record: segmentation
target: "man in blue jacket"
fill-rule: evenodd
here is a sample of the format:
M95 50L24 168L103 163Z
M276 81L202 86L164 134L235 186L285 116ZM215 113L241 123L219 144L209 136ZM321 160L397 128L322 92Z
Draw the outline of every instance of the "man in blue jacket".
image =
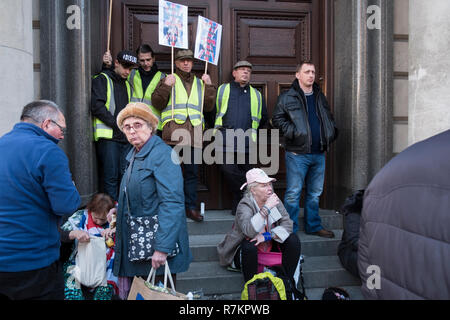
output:
M66 155L56 144L65 137L66 125L64 116L56 104L50 101L41 100L32 102L25 106L22 112L21 121L14 126L13 130L0 138L0 187L2 191L0 195L0 298L15 299L48 299L52 300L64 298L64 287L62 271L58 261L60 249L60 235L58 229L61 216L71 214L79 208L80 196L72 180Z

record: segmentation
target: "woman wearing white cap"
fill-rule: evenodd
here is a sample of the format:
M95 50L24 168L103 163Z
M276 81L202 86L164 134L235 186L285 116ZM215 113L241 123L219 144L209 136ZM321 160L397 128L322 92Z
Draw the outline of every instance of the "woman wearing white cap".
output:
M247 182L241 188L247 187L247 191L237 207L235 221L232 229L218 246L220 265L227 266L239 261L237 253L241 247L241 268L246 282L252 278L258 271L258 253L278 251L282 252L282 264L288 277L292 277L295 272L301 249L300 241L296 234L292 233L293 223L279 198L273 191L272 182L276 179L268 177L262 169L256 168L248 171L246 175Z

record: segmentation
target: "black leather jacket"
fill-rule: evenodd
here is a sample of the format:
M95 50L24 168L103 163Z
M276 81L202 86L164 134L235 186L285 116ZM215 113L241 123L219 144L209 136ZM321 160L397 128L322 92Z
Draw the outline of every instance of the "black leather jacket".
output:
M281 94L278 98L277 104L273 113L272 123L275 128L279 129L281 134L285 137L285 149L292 152L306 154L311 152L311 133L308 121L306 98L296 79L289 90ZM321 151L328 151L329 145L337 138L338 132L327 101L319 86L315 83L313 89L314 94L316 98L316 110L321 126L320 134L321 146Z

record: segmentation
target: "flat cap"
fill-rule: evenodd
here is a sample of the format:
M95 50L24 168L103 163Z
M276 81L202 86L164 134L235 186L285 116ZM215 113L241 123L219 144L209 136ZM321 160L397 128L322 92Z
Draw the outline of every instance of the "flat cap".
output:
M234 65L233 69L236 69L240 67L247 67L252 68L252 64L250 62L243 60L244 61L239 61Z
M189 49L181 49L183 50L178 50L175 55L175 60L184 59L190 59L194 60L194 56L193 52Z

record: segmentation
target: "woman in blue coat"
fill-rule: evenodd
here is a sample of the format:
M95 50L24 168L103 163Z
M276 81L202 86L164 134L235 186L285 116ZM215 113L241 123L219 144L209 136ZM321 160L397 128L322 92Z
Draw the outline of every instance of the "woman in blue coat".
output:
M172 160L172 149L167 145L155 134L159 120L153 115L148 106L142 103L130 103L119 114L117 118L118 127L124 132L128 140L134 147L127 156L129 165L122 179L120 188L116 230L116 258L114 266L114 274L120 277L130 277L139 276L147 278L152 266L157 270L157 275L164 274L164 267L160 268L167 261L172 274L187 271L192 260L192 255L190 251L184 205L183 178L180 166ZM128 217L141 217L148 218L157 215L159 225L155 233L154 250L151 260L133 257L134 249L130 244L131 235L129 230Z

